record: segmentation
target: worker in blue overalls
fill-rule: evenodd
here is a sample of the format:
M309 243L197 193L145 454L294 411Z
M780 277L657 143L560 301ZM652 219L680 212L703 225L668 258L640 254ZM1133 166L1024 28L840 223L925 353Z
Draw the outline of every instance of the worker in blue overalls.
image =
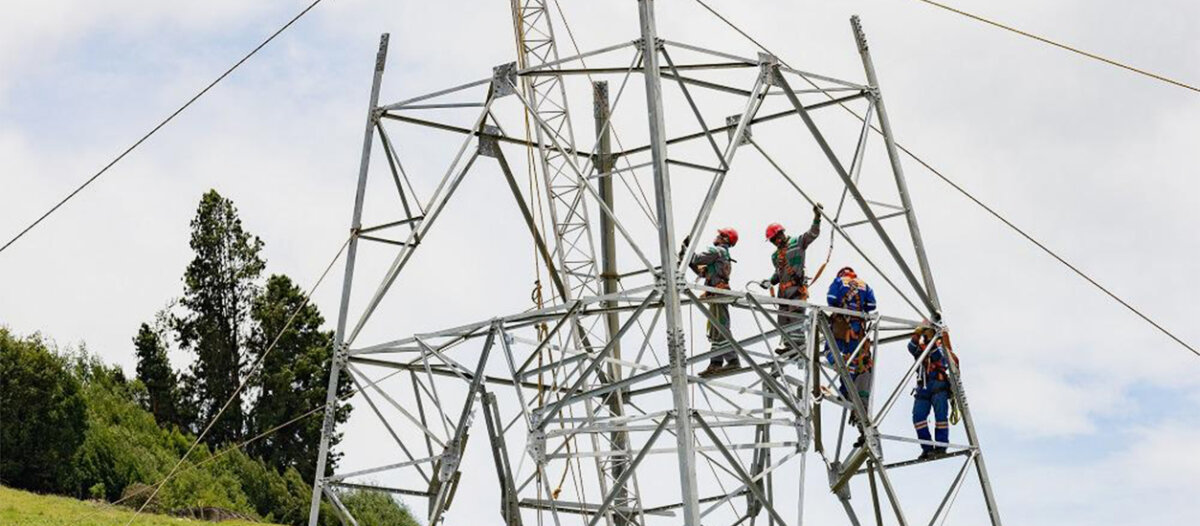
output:
M851 379L866 409L870 393L873 364L870 341L862 342L866 336L864 319L844 314L833 314L830 318L835 345L845 361ZM830 285L827 294L827 304L830 306L863 313L873 312L876 308L876 301L872 288L859 278L851 267L843 267ZM834 360L832 354L827 354L827 360L832 364ZM847 395L843 385L843 396Z
M872 342L867 337L865 320L851 315L836 313L830 316L831 327L833 334L833 342L847 368L850 386L843 381L839 390L842 396L851 399L847 389L854 389L862 401L863 409L869 412L870 408L869 401L873 371ZM865 314L876 310L876 300L872 288L859 278L851 267L845 267L840 270L827 291L827 305ZM826 349L826 360L831 364L836 363L832 349ZM857 413L851 413L849 424L855 427L858 423ZM857 447L862 445L864 439L860 431L860 438L853 444Z
M909 351L915 359L920 357L928 347L930 351L922 361L918 378L918 386L914 393L913 422L918 439L926 442L921 444L922 452L917 460L926 460L945 455L949 438L949 423L950 401L953 395L946 360L952 358L957 366L957 358L953 353L946 334L938 335L934 328L924 325L914 332L908 346ZM935 417L935 427L932 440L928 428L928 417L931 409ZM932 445L930 441L944 445Z

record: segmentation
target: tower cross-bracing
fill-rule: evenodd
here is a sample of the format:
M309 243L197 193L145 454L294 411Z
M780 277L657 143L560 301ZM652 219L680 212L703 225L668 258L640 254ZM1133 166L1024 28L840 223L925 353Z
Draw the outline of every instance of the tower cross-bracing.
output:
M341 488L354 488L400 495L431 524L458 524L455 515L489 500L459 491L465 476L494 478L496 524L690 524L803 524L815 497L832 499L849 524L941 524L953 511L1001 524L959 369L951 359L948 370L964 432L939 456L917 459L920 444L902 408L931 344L909 357L910 335L920 327L948 337L947 317L942 309L865 37L856 18L851 21L866 81L845 80L785 66L775 57L716 51L658 36L653 0L640 0L638 38L564 58L521 39L520 59L458 86L390 103L379 101L389 39L381 38L366 119L330 385L350 381L359 390L353 401L380 424L376 465L324 476L333 421L327 413L310 516L326 498L348 524L358 524L338 498ZM557 278L555 299L525 310L366 341L365 326L394 327L397 321L376 316L387 299L406 293L396 282L422 250L456 193L484 173L500 178L509 195L492 196L492 206L516 208L539 263ZM862 313L807 301L779 298L758 289L721 289L689 281L687 262L712 229L717 206L744 207L745 164L752 162L757 172L789 192L792 209L807 210L819 201L842 203L820 210L824 228L894 301L880 312ZM853 390L846 357L829 351L835 316L859 320L868 336L849 358L872 351L878 361L869 399ZM456 147L437 176L406 169L397 127L456 139ZM654 193L645 215L614 205L612 180L627 177L646 181ZM566 108L572 97L594 103L595 137L584 140L571 127ZM366 243L390 252L377 282L363 282L358 247ZM518 32L549 31L544 3L529 3L513 13ZM370 179L384 180L395 203L375 210L379 223L364 220ZM732 350L742 366L702 378L695 366ZM824 116L845 104L867 118L846 134ZM879 130L887 166L864 171L873 127ZM820 162L798 167L777 151L779 143L815 152ZM531 170L541 172L544 201L525 191ZM720 335L711 346L693 333L708 320ZM713 307L722 303L734 313L731 327L716 323ZM468 451L487 450L487 465L471 464ZM825 474L819 488L807 483L809 467ZM614 152L609 136L620 131L628 142ZM593 233L604 249L601 266L592 251ZM418 178L434 191L420 196L412 183ZM538 216L552 216L553 232L544 231ZM979 490L960 500L967 485Z

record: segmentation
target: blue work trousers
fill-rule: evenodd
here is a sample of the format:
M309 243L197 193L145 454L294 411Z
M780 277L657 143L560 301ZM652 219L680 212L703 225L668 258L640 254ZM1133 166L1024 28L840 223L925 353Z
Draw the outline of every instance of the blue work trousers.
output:
M949 424L948 420L949 408L949 399L951 395L949 383L945 381L932 381L918 388L915 394L913 409L913 421L918 439L927 441L931 440L928 424L928 418L931 408L935 416L935 428L932 440L944 444L949 442ZM935 447L922 443L922 449L928 451Z

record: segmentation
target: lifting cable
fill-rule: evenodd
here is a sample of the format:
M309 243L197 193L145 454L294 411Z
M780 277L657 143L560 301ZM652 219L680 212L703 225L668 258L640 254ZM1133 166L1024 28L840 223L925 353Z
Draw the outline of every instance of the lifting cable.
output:
M79 193L152 136L233 72L283 32L324 0L315 0L221 74L153 128L80 185L2 246L0 246L0 253L5 250Z
M948 185L1034 245L1143 320L1195 355L1200 356L1200 351L1115 294L1055 252L1010 221L901 144L897 142L896 147ZM701 6L728 26L765 52L774 55L782 64L787 65L785 61L702 0L694 0ZM865 119L856 112L843 104L838 104L861 121ZM881 133L875 126L871 125L872 130ZM815 86L809 78L803 77L806 81ZM826 97L833 98L827 92Z

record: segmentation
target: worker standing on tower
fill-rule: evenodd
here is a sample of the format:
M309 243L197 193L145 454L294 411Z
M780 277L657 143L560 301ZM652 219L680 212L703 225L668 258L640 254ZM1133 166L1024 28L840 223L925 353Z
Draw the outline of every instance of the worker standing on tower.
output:
M947 334L943 333L939 335L933 327L926 325L915 330L908 345L908 350L914 357L919 359L926 349L930 349L928 355L922 361L918 378L918 386L914 394L913 421L918 439L927 442L921 444L922 452L918 459L926 460L938 457L945 454L949 440L949 422L950 400L953 395L947 370L946 359L954 359L957 366L958 361L951 348ZM935 416L935 429L932 441L943 445L938 446L928 443L931 439L927 421L931 408Z
M771 278L760 283L763 288L778 285L777 298L791 300L807 300L808 295L805 271L805 250L819 237L822 205L818 203L813 208L814 216L810 229L798 237L789 237L780 223L771 223L766 230L766 239L777 247L770 257L775 270ZM795 313L802 313L803 309L799 306L787 305L780 305L779 325L786 328L790 325L806 320L802 314L798 317ZM790 352L785 339L776 353L785 354ZM803 332L803 325L798 330L793 326L788 333Z
M731 228L719 229L712 246L703 252L695 254L689 262L689 268L704 278L704 285L719 289L730 290L729 285L733 261L729 249L737 244L738 232ZM703 377L740 368L739 358L731 348L729 351L712 357L708 367L699 374ZM727 333L730 327L729 303L714 302L707 304L712 316ZM707 337L712 347L728 346L724 336L711 320L707 325ZM701 298L720 298L718 294L706 290Z
M871 352L871 341L866 338L866 324L865 319L845 314L833 314L830 318L835 345L846 363L850 379L862 400L865 409L869 408L868 401L870 394L873 359ZM868 314L876 309L876 301L872 288L859 278L851 267L845 267L840 270L828 289L827 302L829 306ZM831 350L827 360L834 362ZM848 388L844 385L843 392Z

